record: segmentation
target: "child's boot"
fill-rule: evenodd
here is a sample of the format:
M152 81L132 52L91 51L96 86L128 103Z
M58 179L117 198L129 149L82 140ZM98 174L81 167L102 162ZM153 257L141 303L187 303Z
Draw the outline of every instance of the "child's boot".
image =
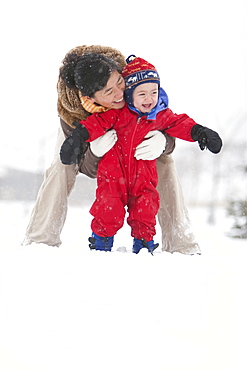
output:
M153 255L153 251L157 248L158 248L159 244L157 242L155 245L153 240L152 240L148 242L145 241L145 239L138 239L134 238L133 246L132 251L134 253L138 254L139 252L142 248L147 248L149 252Z
M88 248L102 251L111 251L111 249L113 245L114 236L108 237L101 237L94 233L92 233L92 235L88 240L90 243Z

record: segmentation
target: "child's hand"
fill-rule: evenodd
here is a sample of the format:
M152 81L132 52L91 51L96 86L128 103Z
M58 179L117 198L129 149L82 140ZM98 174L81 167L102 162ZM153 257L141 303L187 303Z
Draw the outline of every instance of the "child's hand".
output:
M191 132L191 136L194 141L198 141L200 149L203 150L207 147L211 152L215 154L219 153L222 147L222 141L218 133L206 127L197 124L192 128Z
M101 136L90 143L90 147L93 154L98 157L103 157L115 144L117 140L117 135L115 130L113 129L107 132L102 136Z
M145 136L145 140L140 144L137 146L134 157L138 160L153 160L157 158L162 154L165 149L166 145L166 139L164 135L159 131L154 130L156 131L151 131Z
M87 129L81 124L77 122L73 122L73 123L76 127L72 133L64 142L61 147L60 154L60 158L62 163L66 165L77 164L79 163L82 157L83 151L83 142L85 142L88 138L89 137Z

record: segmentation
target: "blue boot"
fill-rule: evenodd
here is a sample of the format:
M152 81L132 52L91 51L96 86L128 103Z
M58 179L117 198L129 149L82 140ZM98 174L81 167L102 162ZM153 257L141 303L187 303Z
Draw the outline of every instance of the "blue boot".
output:
M92 233L92 235L88 240L90 243L88 248L102 251L111 251L111 249L113 245L114 236L108 237L101 237L94 233Z
M139 252L142 248L147 248L149 252L153 255L153 251L157 248L158 248L159 244L157 242L155 245L153 240L152 240L148 242L145 241L145 239L138 239L134 238L133 246L132 251L134 253L138 254Z

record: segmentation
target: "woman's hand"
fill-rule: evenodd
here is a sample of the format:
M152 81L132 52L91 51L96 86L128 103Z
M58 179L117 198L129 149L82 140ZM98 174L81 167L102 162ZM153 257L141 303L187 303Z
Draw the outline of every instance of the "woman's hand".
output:
M90 143L90 147L93 154L97 157L103 157L115 144L117 140L117 135L115 130L113 129L107 132L102 136L96 139Z
M154 130L156 131L151 131L145 136L145 140L140 144L137 147L135 153L135 158L138 160L152 160L157 158L162 154L165 149L166 145L166 140L165 135L163 135L160 131Z

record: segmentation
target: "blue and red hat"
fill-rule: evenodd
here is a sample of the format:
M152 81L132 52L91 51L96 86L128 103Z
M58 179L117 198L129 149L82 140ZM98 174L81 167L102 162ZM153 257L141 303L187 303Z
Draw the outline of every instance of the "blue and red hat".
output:
M126 88L125 93L125 99L128 104L133 105L132 98L133 91L137 86L141 84L150 82L151 83L157 83L160 87L160 80L159 75L156 69L152 64L141 58L134 56L136 55L130 55L126 60L127 64L123 70L122 75L125 81Z

